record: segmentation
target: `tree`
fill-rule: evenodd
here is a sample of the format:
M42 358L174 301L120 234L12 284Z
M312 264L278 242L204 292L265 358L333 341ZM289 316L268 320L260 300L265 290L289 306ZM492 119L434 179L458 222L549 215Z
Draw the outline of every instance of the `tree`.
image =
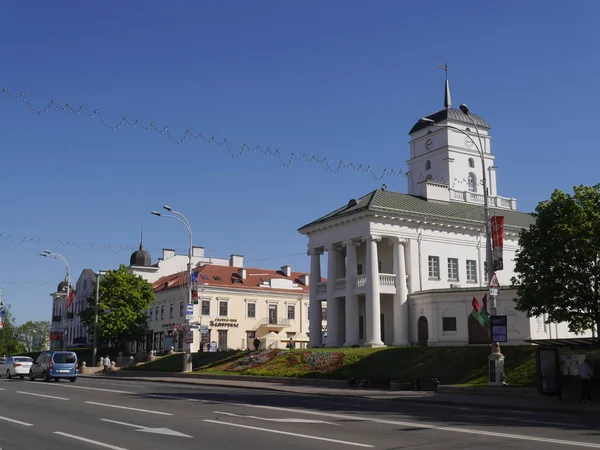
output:
M0 355L14 355L18 353L22 353L24 349L17 339L15 331L14 319L13 318L9 306L5 304L4 307L4 325L2 329L0 329Z
M571 331L578 334L591 329L599 330L600 321L600 184L593 186L575 186L573 196L558 190L554 191L549 201L540 203L535 212L535 223L521 233L515 260L515 276L511 281L517 292L516 309L527 313L528 317L548 315L547 322L567 322Z
M51 326L50 322L46 321L29 321L17 327L15 331L16 337L19 342L24 348L26 352L41 352L48 348Z
M118 270L109 272L102 277L99 287L99 298L98 309L99 313L98 326L98 342L105 345L111 343L122 346L131 341L138 341L142 339L145 333L146 325L146 311L155 298L151 284L139 276L130 274L125 266L121 265ZM95 312L95 296L87 299L86 307L79 314L82 323L87 327L89 334L93 336Z

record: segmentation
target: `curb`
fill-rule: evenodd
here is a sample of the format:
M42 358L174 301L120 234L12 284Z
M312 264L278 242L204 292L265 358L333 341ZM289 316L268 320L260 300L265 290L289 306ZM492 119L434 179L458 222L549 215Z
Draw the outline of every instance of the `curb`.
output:
M367 396L355 394L340 389L341 393L306 393L291 391L272 386L247 386L213 383L207 384L201 383L197 383L175 379L156 379L156 380L144 378L114 376L102 377L95 375L79 375L79 377L86 378L95 378L102 379L109 378L115 380L125 380L162 384L171 384L188 385L206 387L213 387L239 389L268 391L284 393L296 395L327 396L355 398L366 400L397 400L396 398L382 399L375 398L371 396Z

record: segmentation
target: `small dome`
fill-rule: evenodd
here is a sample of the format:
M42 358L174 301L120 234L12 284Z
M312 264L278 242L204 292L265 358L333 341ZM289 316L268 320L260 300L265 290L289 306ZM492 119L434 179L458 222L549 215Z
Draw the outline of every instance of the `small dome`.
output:
M142 244L140 244L139 249L132 254L130 258L130 266L147 267L151 267L151 257L149 253L144 249Z
M58 285L56 293L57 292L66 292L68 284L67 285L67 281L61 281Z

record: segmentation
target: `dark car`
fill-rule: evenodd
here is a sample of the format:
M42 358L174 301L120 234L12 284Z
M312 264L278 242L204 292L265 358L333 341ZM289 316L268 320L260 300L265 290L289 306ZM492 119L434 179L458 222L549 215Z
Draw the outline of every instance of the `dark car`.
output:
M45 381L49 381L53 379L57 381L62 378L69 379L70 382L75 382L78 374L78 359L76 353L69 351L48 351L40 354L36 360L31 366L29 373L29 380L33 381L37 378L41 378Z

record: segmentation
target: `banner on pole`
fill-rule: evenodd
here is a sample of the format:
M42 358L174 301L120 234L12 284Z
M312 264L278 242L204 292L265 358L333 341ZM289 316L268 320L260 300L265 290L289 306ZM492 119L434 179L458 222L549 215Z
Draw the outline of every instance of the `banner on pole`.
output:
M492 216L490 221L491 223L492 252L493 258L493 271L503 270L503 254L504 232L504 216Z

